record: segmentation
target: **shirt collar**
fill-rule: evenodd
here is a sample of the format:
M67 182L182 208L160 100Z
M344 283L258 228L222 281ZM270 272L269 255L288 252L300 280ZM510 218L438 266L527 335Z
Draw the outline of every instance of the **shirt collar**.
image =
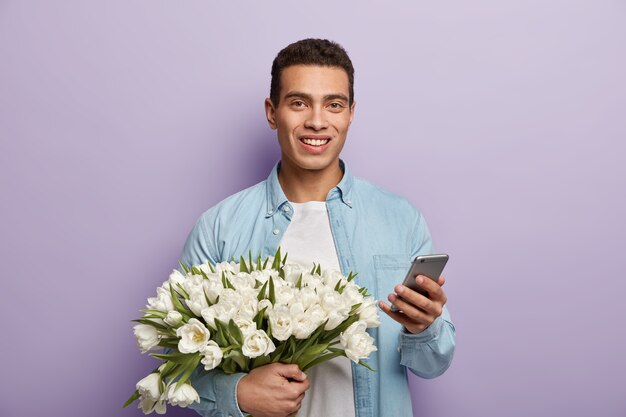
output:
M278 172L280 168L280 160L271 171L267 179L267 210L264 217L271 217L280 209L282 205L288 202L286 197L278 180ZM330 190L327 197L327 201L332 198L335 193L338 193L343 203L352 209L353 203L351 199L352 188L354 180L352 175L346 166L342 159L339 160L340 167L344 174L341 180L337 186Z

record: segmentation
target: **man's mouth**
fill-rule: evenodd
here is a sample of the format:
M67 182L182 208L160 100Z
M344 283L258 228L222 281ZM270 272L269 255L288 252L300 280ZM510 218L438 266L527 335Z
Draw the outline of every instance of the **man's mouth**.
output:
M327 137L325 138L317 138L301 137L300 140L303 143L310 146L322 146L327 144L330 140L331 139Z

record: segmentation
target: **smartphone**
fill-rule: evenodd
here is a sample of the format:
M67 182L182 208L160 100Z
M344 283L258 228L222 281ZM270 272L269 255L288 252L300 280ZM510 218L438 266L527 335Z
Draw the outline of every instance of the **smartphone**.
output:
M418 275L422 275L426 276L434 281L438 281L439 278L449 258L448 254L435 254L433 255L425 255L417 256L412 263L411 266L404 279L403 285L427 297L428 297L427 292L417 285L414 278ZM393 311L399 311L393 304L391 307Z

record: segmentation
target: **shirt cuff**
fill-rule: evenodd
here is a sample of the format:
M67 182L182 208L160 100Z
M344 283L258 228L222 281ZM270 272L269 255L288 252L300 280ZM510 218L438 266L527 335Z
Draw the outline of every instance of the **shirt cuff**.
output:
M414 334L409 332L403 327L401 332L400 341L403 348L405 344L413 345L417 343L426 343L431 341L437 338L441 332L443 325L444 319L440 316L435 319L432 324L422 331Z
M242 411L239 407L237 399L237 386L242 377L246 375L245 373L238 373L229 375L222 373L218 373L215 377L214 384L216 399L218 403L218 409L223 411L225 416L232 417L245 417Z

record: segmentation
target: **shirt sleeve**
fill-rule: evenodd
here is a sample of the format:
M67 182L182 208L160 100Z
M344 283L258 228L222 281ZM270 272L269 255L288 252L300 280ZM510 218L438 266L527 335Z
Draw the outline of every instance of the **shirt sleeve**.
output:
M454 354L455 346L455 330L447 306L444 306L441 314L430 326L420 333L414 334L401 330L399 337L399 347L401 355L400 363L408 368L412 373L423 378L434 378L444 373L450 365ZM419 255L432 254L432 240L424 218L417 209L414 225L414 237L411 249L412 253L411 260Z
M189 406L202 416L209 417L245 417L237 402L237 385L245 373L226 374L217 368L206 372L200 364L190 376L190 382L199 394L200 403L194 403ZM197 222L187 238L180 260L186 266L194 265L209 261L215 264L220 260L213 232L207 225L211 222L207 221L211 213L207 211Z

